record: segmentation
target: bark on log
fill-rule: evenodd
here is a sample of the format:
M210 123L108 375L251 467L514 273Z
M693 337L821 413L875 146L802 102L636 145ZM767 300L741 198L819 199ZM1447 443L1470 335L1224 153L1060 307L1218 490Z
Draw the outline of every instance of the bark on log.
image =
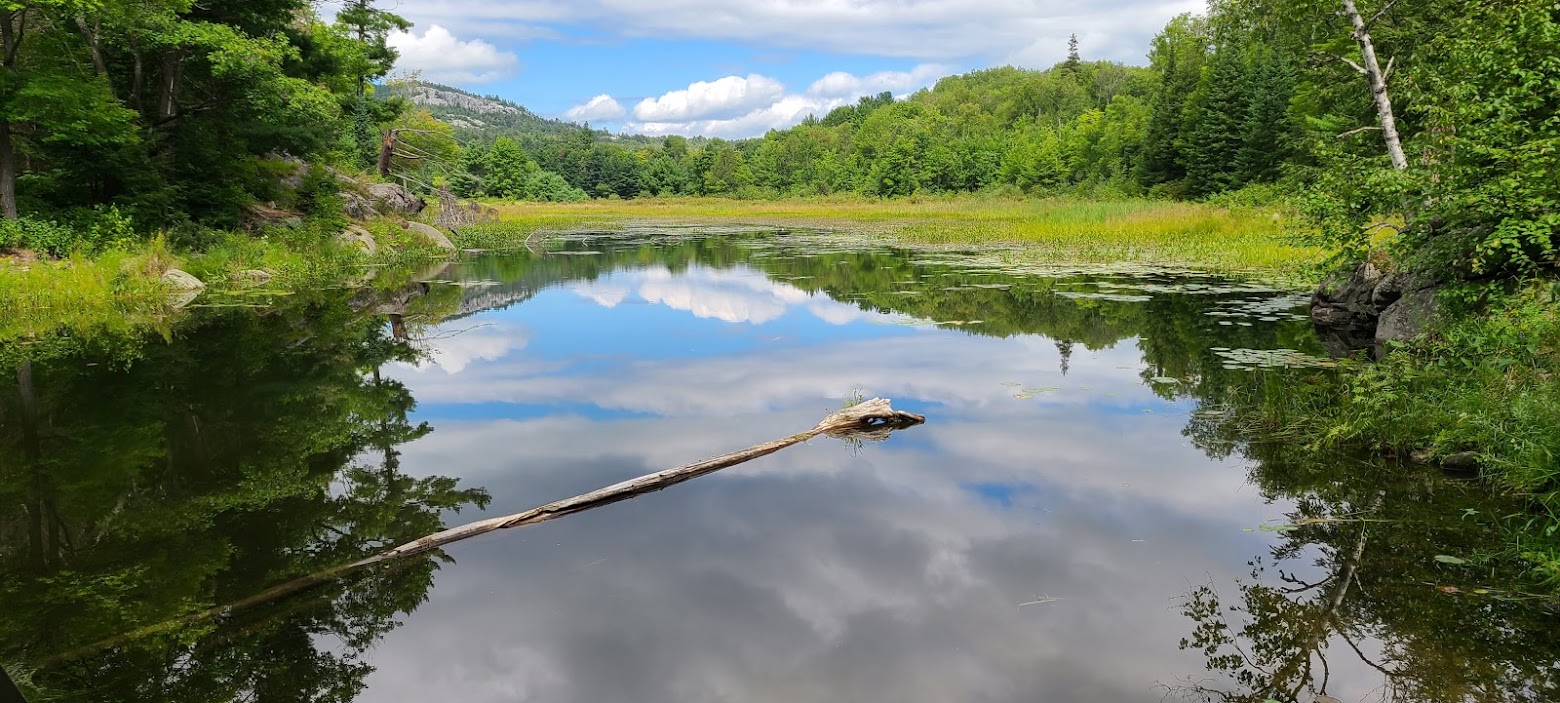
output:
M599 508L660 490L771 454L823 435L848 440L878 440L887 438L892 432L925 423L925 416L895 410L888 399L875 398L830 414L810 430L699 462L643 476L515 514L474 522L431 534L361 560L279 584L247 598L137 630L50 657L38 663L40 670L161 632L225 616L236 611L273 601L339 578L364 568L422 554L460 541L495 531L539 523Z

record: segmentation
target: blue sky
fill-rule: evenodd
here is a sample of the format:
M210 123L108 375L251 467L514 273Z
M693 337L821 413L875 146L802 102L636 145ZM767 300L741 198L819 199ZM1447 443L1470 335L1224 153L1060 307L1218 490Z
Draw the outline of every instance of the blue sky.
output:
M1202 0L657 0L381 0L380 4L414 21L414 30L391 39L403 55L397 72L509 99L545 115L590 122L597 127L639 133L747 137L786 126L864 95L888 90L903 96L950 74L999 65L1046 67L1064 58L1068 35L1078 34L1085 57L1143 64L1149 39L1175 14L1202 10Z

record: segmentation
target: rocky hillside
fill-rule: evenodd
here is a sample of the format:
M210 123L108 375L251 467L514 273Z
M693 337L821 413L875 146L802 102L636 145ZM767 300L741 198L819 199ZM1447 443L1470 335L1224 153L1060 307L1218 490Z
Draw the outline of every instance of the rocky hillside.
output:
M540 135L567 136L586 130L582 126L564 121L542 117L523 107L497 97L481 96L447 86L429 83L414 83L392 87L391 91L428 110L437 118L450 124L469 137L482 137Z

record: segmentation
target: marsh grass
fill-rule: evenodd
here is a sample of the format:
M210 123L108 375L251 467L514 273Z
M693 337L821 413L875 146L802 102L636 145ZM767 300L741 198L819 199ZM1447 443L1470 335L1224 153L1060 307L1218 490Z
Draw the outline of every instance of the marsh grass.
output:
M966 196L893 200L813 199L746 201L709 198L650 199L575 203L497 203L500 223L463 228L461 247L505 249L529 236L557 232L607 230L643 224L723 224L853 231L901 244L953 247L1009 246L1025 259L1082 264L1147 264L1194 267L1220 272L1251 272L1278 278L1312 280L1326 252L1298 241L1299 221L1280 210L1143 200L1018 199Z
M62 328L75 330L128 328L153 322L169 314L166 291L158 278L166 264L162 253L151 246L141 252L111 251L92 258L80 254L60 261L43 261L21 264L0 260L0 336L0 340L37 338Z
M217 306L262 303L264 298L316 287L334 286L353 280L378 284L369 273L379 268L395 270L449 258L449 253L413 240L397 225L373 232L381 242L381 253L371 259L338 245L318 227L280 231L260 237L234 233L218 237L203 253L176 255L162 238L114 248L94 256L79 254L62 259L21 262L0 257L0 343L40 339L54 333L85 334L164 324L180 314L169 303L169 292L160 279L170 267L187 271L209 286L196 304ZM273 276L263 285L245 280L241 272L262 269Z

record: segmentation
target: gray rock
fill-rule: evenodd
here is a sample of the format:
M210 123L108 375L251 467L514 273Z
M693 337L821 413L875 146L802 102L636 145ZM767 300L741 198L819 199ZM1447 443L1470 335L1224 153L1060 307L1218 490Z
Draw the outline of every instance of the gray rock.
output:
M1380 312L1373 302L1375 290L1385 277L1384 273L1369 262L1359 265L1351 274L1338 273L1327 279L1313 294L1310 315L1319 337L1329 353L1336 357L1346 356L1355 351L1373 348L1375 336L1376 319Z
M369 256L377 255L378 245L372 235L366 230L355 225L349 225L344 231L337 235L337 241L344 246L361 252Z
M1426 288L1408 292L1381 311L1375 327L1374 346L1377 359L1388 352L1390 343L1396 341L1406 342L1419 337L1439 324L1442 317L1441 307L1437 301L1437 289Z
M311 172L311 166L299 158L291 156L282 156L279 161L289 166L291 170L279 180L281 185L290 190L296 190L302 187L305 177Z
M207 288L202 281L191 274L178 269L170 269L162 275L161 280L171 290L170 301L174 307L184 307L195 299Z
M1443 459L1441 463L1443 468L1458 471L1473 471L1478 469L1480 464L1480 455L1476 452L1463 452L1450 455Z
M365 219L375 214L374 205L370 199L356 192L350 191L344 191L338 194L343 201L345 214L354 219Z
M408 222L406 226L407 231L444 250L453 251L457 248L443 232L432 226L418 222Z
M415 215L425 209L427 204L425 200L401 186L393 184L376 183L368 185L366 189L375 210L383 214Z
M232 279L242 284L257 285L261 285L270 282L274 277L273 273L265 270L255 269L249 269L232 274Z

